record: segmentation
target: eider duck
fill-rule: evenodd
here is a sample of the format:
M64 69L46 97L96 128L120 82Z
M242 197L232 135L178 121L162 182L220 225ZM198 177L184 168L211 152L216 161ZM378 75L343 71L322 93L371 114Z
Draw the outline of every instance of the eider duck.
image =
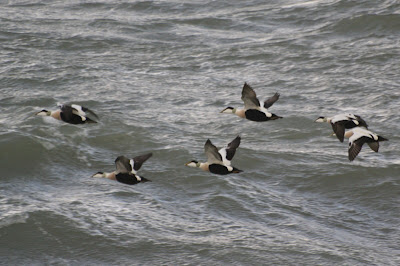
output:
M132 185L142 182L152 181L138 175L137 172L145 161L151 157L152 153L147 154L141 155L130 159L124 156L120 156L116 158L115 162L116 170L113 172L108 173L104 172L98 172L91 177L106 178L120 182L125 184Z
M350 161L353 161L359 153L364 143L367 143L372 150L376 152L378 152L379 148L379 142L382 141L387 141L389 140L372 132L364 128L359 127L355 127L344 134L344 137L349 138L349 142L348 157Z
M239 147L241 139L238 135L233 141L228 144L226 148L221 148L219 151L216 146L214 146L208 138L204 146L205 153L207 157L207 162L203 163L194 160L184 165L191 167L196 167L200 168L205 171L208 171L215 174L221 175L225 175L235 173L239 173L243 171L231 166L231 161L235 154L237 148Z
M230 107L225 108L221 113L225 113L234 114L242 118L245 118L252 121L261 122L283 118L267 111L268 108L270 107L279 99L280 95L279 93L275 93L275 95L271 97L264 102L263 106L261 106L259 101L254 90L246 83L245 83L242 90L242 95L241 99L243 100L245 106L244 109L241 109Z
M368 126L367 124L360 116L352 114L340 114L332 117L324 117L322 116L315 120L315 122L325 122L330 123L334 132L334 133L340 141L341 142L345 141L344 140L345 129L349 129L357 127L365 127L367 130Z
M45 110L45 109L37 113L36 114L36 115L43 116L50 116L58 120L61 120L67 123L74 124L93 123L97 123L96 121L88 117L89 115L94 117L94 118L98 119L98 117L94 112L87 108L76 104L66 105L59 104L60 109L55 111L51 111Z

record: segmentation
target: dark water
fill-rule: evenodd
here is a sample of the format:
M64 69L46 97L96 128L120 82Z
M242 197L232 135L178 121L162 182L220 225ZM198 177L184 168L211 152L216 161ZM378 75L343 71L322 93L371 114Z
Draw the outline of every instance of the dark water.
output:
M399 115L400 93L400 3L396 1L288 1L253 1L1 1L0 6L0 199L0 264L5 265L96 265L100 264L149 265L400 265L400 192L400 120ZM313 123L318 116L328 116L351 111L362 116L373 131L389 139L376 154L365 147L353 163L347 160L347 145L330 136L330 125ZM218 146L224 146L238 134L243 137L232 164L245 171L239 175L219 176L183 166L191 159L204 160L203 145L208 137ZM264 123L255 123L218 112L228 106L242 107L241 89L245 80L253 86L262 101L277 91L282 97L270 110L285 119ZM104 179L89 178L98 171L114 171L114 158L119 155L134 156L149 152L155 155L143 165L140 173L154 182L130 186ZM55 120L34 116L35 111L56 109L57 102L82 104L94 110L100 117L100 123L80 126L69 125Z

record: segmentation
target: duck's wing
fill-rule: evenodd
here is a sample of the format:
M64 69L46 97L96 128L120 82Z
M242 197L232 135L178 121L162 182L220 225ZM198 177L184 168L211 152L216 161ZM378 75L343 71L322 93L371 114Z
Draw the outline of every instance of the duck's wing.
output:
M205 144L204 146L204 150L207 157L207 162L210 164L218 163L216 164L222 164L222 157L217 148L213 145L209 139L208 139Z
M61 110L63 117L65 121L71 121L73 120L75 115L74 112L74 108L73 108L69 105L60 104L58 105Z
M132 159L134 163L133 169L136 171L138 171L144 162L149 159L152 155L152 153L147 153L149 154L145 154L143 155L137 156Z
M90 116L90 115L98 119L99 118L96 113L95 113L91 110L88 108L81 106L82 110L88 115Z
M246 83L245 83L242 90L242 95L241 99L243 100L245 107L246 111L248 109L258 109L256 108L260 107L260 103L253 89Z
M91 110L87 108L76 104L72 104L71 106L73 109L73 113L79 116L84 120L87 118L90 118L87 116L91 116L97 119L98 119L98 116Z
M367 137L362 137L358 139L351 143L349 143L348 156L349 160L352 161L354 160L361 150L363 145L369 138Z
M335 134L340 141L341 142L345 141L344 140L345 129L345 125L344 124L348 121L342 120L335 123L331 123L332 128Z
M97 122L93 120L88 117L87 118L87 114L90 114L97 118L96 114L90 110L86 108L76 104L67 105L63 104L59 104L58 106L60 107L61 111L61 116L63 120L69 123L76 124L80 124L86 122L90 122L95 123Z
M378 152L379 148L379 142L377 141L373 141L375 142L367 142L367 143L372 150L376 152Z
M115 161L116 171L119 173L131 173L133 168L132 167L131 160L128 158L124 156L118 156Z
M359 126L362 126L368 129L368 125L367 125L366 121L359 116L358 115L354 115L359 123Z
M71 108L73 109L72 112L76 115L86 118L86 112L84 111L82 106L75 104L71 104Z
M239 146L241 142L241 138L242 137L238 136L236 138L227 145L227 150L226 148L227 154L226 159L228 160L232 160L233 156L234 157L236 150Z
M274 96L271 97L265 101L264 102L264 108L268 109L270 107L279 99L280 95L279 93L275 93Z
M222 158L222 160L224 164L229 166L231 163L230 161L232 160L235 154L237 148L239 147L241 140L240 136L237 136L233 141L228 144L226 148L222 148L218 151Z

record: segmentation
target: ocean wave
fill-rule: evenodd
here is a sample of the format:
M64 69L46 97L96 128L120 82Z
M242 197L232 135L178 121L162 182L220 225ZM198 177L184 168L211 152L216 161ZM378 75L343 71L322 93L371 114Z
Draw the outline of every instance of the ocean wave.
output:
M400 14L365 14L363 15L357 15L350 17L344 18L328 26L323 27L324 31L327 31L343 35L357 36L358 35L368 35L372 34L376 36L381 36L389 34L397 34L400 29Z

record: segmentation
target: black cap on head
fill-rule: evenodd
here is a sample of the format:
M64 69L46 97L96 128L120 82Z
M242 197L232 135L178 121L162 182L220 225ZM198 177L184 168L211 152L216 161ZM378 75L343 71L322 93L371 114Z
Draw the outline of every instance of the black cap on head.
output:
M105 173L103 172L98 172L94 174L91 176L94 177L97 175L102 175Z

